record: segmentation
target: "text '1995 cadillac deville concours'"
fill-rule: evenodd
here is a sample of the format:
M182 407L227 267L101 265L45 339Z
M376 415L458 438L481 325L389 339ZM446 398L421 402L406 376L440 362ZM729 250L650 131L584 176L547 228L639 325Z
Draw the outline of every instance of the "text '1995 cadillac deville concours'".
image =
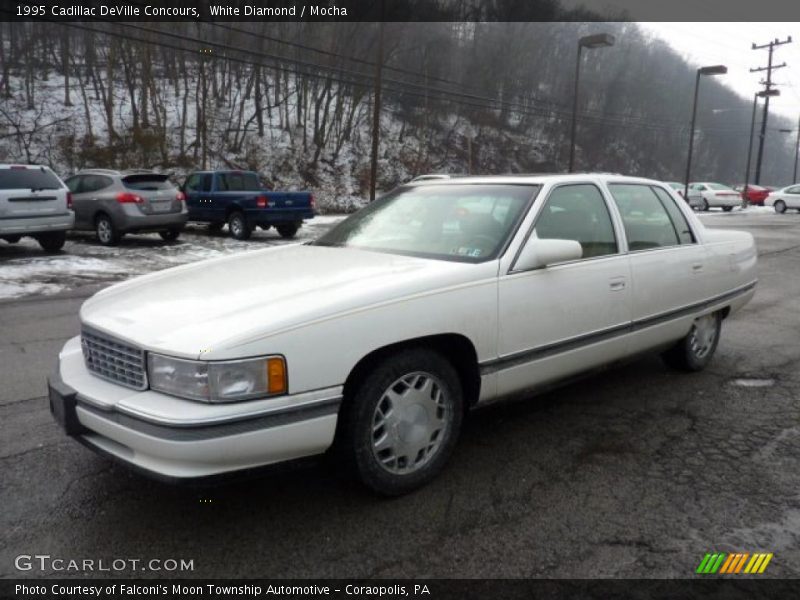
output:
M538 390L647 351L661 352L666 364L679 370L700 371L713 357L725 318L751 300L756 286L756 248L750 233L706 229L665 183L616 175L574 175L475 177L423 181L402 186L344 220L316 241L219 258L154 273L106 288L85 302L80 311L81 333L62 348L57 371L49 380L51 411L69 434L94 450L157 478L184 481L211 478L332 451L371 489L386 495L403 494L433 479L453 453L465 413L475 407L510 397L529 397Z

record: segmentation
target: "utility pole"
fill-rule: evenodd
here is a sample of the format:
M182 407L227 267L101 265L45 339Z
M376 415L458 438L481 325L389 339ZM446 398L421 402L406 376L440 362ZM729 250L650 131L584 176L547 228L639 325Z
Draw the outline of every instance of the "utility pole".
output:
M795 155L793 171L792 184L797 184L798 159L800 154L800 118L798 119L797 136L797 140L795 146Z
M382 19L379 25L378 54L376 63L374 96L373 105L373 121L370 176L370 202L375 201L376 191L377 168L380 126L381 100L382 76L382 72L384 45L384 23ZM383 20L384 10L384 1L381 1L381 17Z
M768 43L761 45L752 44L752 50L764 49L768 49L768 66L750 69L750 72L759 72L766 71L767 75L765 84L765 100L760 134L755 177L755 184L760 185L761 168L763 157L769 108L770 92L774 84L772 82L772 71L782 68L787 66L785 62L779 65L773 65L773 53L776 46L787 44L793 42L790 35L785 40L781 41L776 38Z

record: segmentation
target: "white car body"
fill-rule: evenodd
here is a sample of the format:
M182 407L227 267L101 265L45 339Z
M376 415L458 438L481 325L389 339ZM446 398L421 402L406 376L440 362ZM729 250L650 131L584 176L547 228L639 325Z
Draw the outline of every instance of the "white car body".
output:
M771 192L764 201L764 206L771 206L775 208L776 212L785 212L786 209L796 209L800 211L800 184L790 186ZM783 206L781 208L781 202Z
M709 186L722 186L713 182L695 182L690 184L690 200L693 207L697 207L702 209L713 208L722 208L728 210L737 207L741 207L743 202L740 194L731 188L719 189L713 189ZM701 198L695 199L695 193L699 193Z
M85 302L80 311L81 327L142 352L213 361L282 354L288 367L288 395L224 404L211 404L178 398L149 389L137 390L100 378L86 368L79 336L70 340L60 353L58 371L51 381L51 399L61 393L71 399L76 436L89 447L157 476L182 479L214 475L321 453L333 444L345 383L359 364L374 353L411 341L443 340L446 347L468 349L476 386L468 404L475 406L518 395L645 351L665 347L686 335L696 317L721 310L725 316L748 302L756 287L756 250L750 233L706 229L681 199L660 182L612 175L583 175L459 178L458 185L505 184L542 186L497 259L474 263L426 259L351 248L293 245L229 256L157 272L109 287ZM551 190L570 184L595 185L608 205L619 249L614 255L576 260L533 270L515 271L514 265ZM656 186L668 191L691 228L695 242L646 250L628 250L623 221L607 186L615 182ZM455 181L441 180L417 185L454 185ZM64 422L63 407L54 407L58 419Z

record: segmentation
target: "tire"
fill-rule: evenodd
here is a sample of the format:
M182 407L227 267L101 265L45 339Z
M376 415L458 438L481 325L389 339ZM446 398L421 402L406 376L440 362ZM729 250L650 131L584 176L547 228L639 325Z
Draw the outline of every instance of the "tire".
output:
M177 240L181 233L181 229L177 228L167 230L158 232L160 236L164 241L171 242Z
M286 239L290 239L294 238L296 234L300 227L300 222L291 222L289 223L285 223L279 224L275 226L280 236Z
M725 212L731 212L733 209L733 207L731 206L724 206L722 207Z
M18 235L14 235L10 236L7 236L3 238L6 242L10 244L14 244L18 243L21 239L22 236Z
M228 217L228 225L231 236L238 240L246 240L250 238L252 233L252 228L241 211L235 211Z
M214 223L209 223L207 228L209 233L214 234L218 234L222 231L224 224L225 223L216 222L212 222Z
M451 363L440 354L429 349L413 348L398 352L384 359L372 368L355 388L347 393L340 416L342 426L336 440L346 463L365 486L382 495L395 496L407 493L429 482L443 469L457 442L463 417L463 394L459 378Z
M704 198L703 197L701 208L701 210L705 212L709 211L710 207L708 201Z
M50 232L37 235L36 240L44 251L50 253L55 253L60 251L64 246L66 239L66 231L58 231L56 232Z
M121 236L114 224L112 220L108 215L102 213L95 218L95 230L98 240L102 245L109 246L115 246L119 241Z
M668 366L682 371L695 372L703 369L711 362L719 341L721 329L721 317L718 312L700 317L695 320L689 333L671 348L662 354L662 358Z
M774 204L774 209L776 213L781 214L785 213L787 208L785 202L782 200L777 200Z

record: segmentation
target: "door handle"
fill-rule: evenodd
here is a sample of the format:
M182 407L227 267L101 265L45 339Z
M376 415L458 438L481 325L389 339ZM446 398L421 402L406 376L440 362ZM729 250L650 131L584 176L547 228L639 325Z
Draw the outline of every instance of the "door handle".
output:
M626 289L626 282L624 278L618 278L610 280L609 285L611 291L620 291Z

